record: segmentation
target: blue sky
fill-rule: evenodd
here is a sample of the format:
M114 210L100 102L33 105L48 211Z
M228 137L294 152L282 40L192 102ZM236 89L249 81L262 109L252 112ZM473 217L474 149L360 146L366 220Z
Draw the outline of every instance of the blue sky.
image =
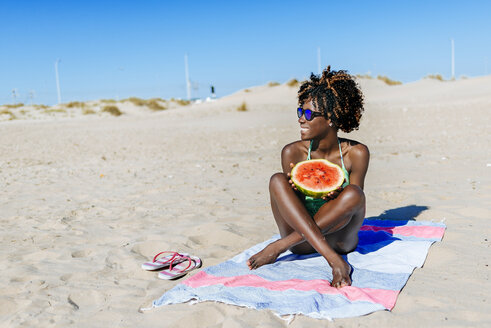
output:
M132 96L142 97L185 98L184 54L188 52L190 77L198 89L193 89L193 96L207 97L210 85L214 84L218 96L224 96L240 89L273 81L284 82L291 78L303 79L317 70L317 47L321 48L321 62L324 67L329 64L335 69L345 69L352 73L383 75L405 82L415 81L429 74L440 74L449 79L451 72L451 39L455 39L455 73L457 77L464 75L469 77L491 74L491 1L210 1L21 1L1 0L0 6L0 103L13 103L12 90L17 89L18 101L28 103L30 91L34 94L34 103L55 104L57 99L54 63L58 57L62 102L107 98L120 99Z

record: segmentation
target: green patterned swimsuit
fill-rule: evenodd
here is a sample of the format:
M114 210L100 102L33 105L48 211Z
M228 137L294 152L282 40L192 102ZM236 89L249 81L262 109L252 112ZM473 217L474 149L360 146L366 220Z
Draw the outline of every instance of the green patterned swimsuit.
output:
M321 199L316 199L309 196L305 196L305 201L304 203L307 210L312 217L314 217L314 216L321 207L323 205L328 201ZM345 177L345 181L342 186L344 189L348 184L349 186L349 174L345 167L342 154L341 147L339 140L338 139L338 144L341 158L342 168ZM307 160L311 160L311 152L313 140L311 140L308 152L308 155Z

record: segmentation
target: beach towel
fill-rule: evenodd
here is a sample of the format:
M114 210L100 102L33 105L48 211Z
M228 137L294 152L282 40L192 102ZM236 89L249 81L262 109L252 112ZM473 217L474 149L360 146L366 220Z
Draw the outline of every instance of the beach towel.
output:
M343 258L353 267L352 278L352 285L338 289L331 287L332 273L325 259L317 253L306 255L296 255L288 251L280 255L275 263L263 266L255 270L249 270L246 263L249 258L270 243L278 239L279 235L252 247L225 262L205 269L174 287L153 303L153 307L190 301L214 301L256 309L268 309L280 316L299 314L321 319L343 318L363 315L380 310L390 310L394 307L398 296L414 269L424 264L429 248L433 243L442 239L445 229L444 223L408 221L372 220L365 220L359 232L359 244L356 249Z

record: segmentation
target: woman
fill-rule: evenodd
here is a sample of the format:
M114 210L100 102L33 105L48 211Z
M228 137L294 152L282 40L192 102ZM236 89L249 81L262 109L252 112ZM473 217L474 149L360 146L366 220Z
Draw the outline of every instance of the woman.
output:
M281 253L288 249L297 254L320 253L327 261L332 269L333 279L331 285L337 288L351 285L351 268L340 255L354 251L358 242L358 232L364 219L365 209L364 181L369 161L369 149L364 145L355 141L338 137L338 130L349 132L358 128L363 109L363 96L353 77L344 71L331 71L329 67L319 76L312 74L309 80L302 83L298 93L298 102L300 107L297 111L300 126L301 140L286 145L282 150L281 159L283 172L274 174L271 178L269 185L272 210L281 238L251 257L246 263L252 270L266 264L273 263ZM321 199L314 199L305 196L296 189L289 178L292 167L297 163L308 159L326 159L342 167L345 175L345 181L342 187Z

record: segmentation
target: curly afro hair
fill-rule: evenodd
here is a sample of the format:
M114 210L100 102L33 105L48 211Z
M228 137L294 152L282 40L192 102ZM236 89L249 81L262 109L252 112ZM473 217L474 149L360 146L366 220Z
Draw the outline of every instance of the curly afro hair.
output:
M363 95L353 76L342 70L332 72L329 65L320 75L311 74L310 80L304 81L301 85L298 92L298 101L300 106L311 99L316 109L323 112L324 116L331 121L336 128L346 132L350 132L358 128L363 111Z

